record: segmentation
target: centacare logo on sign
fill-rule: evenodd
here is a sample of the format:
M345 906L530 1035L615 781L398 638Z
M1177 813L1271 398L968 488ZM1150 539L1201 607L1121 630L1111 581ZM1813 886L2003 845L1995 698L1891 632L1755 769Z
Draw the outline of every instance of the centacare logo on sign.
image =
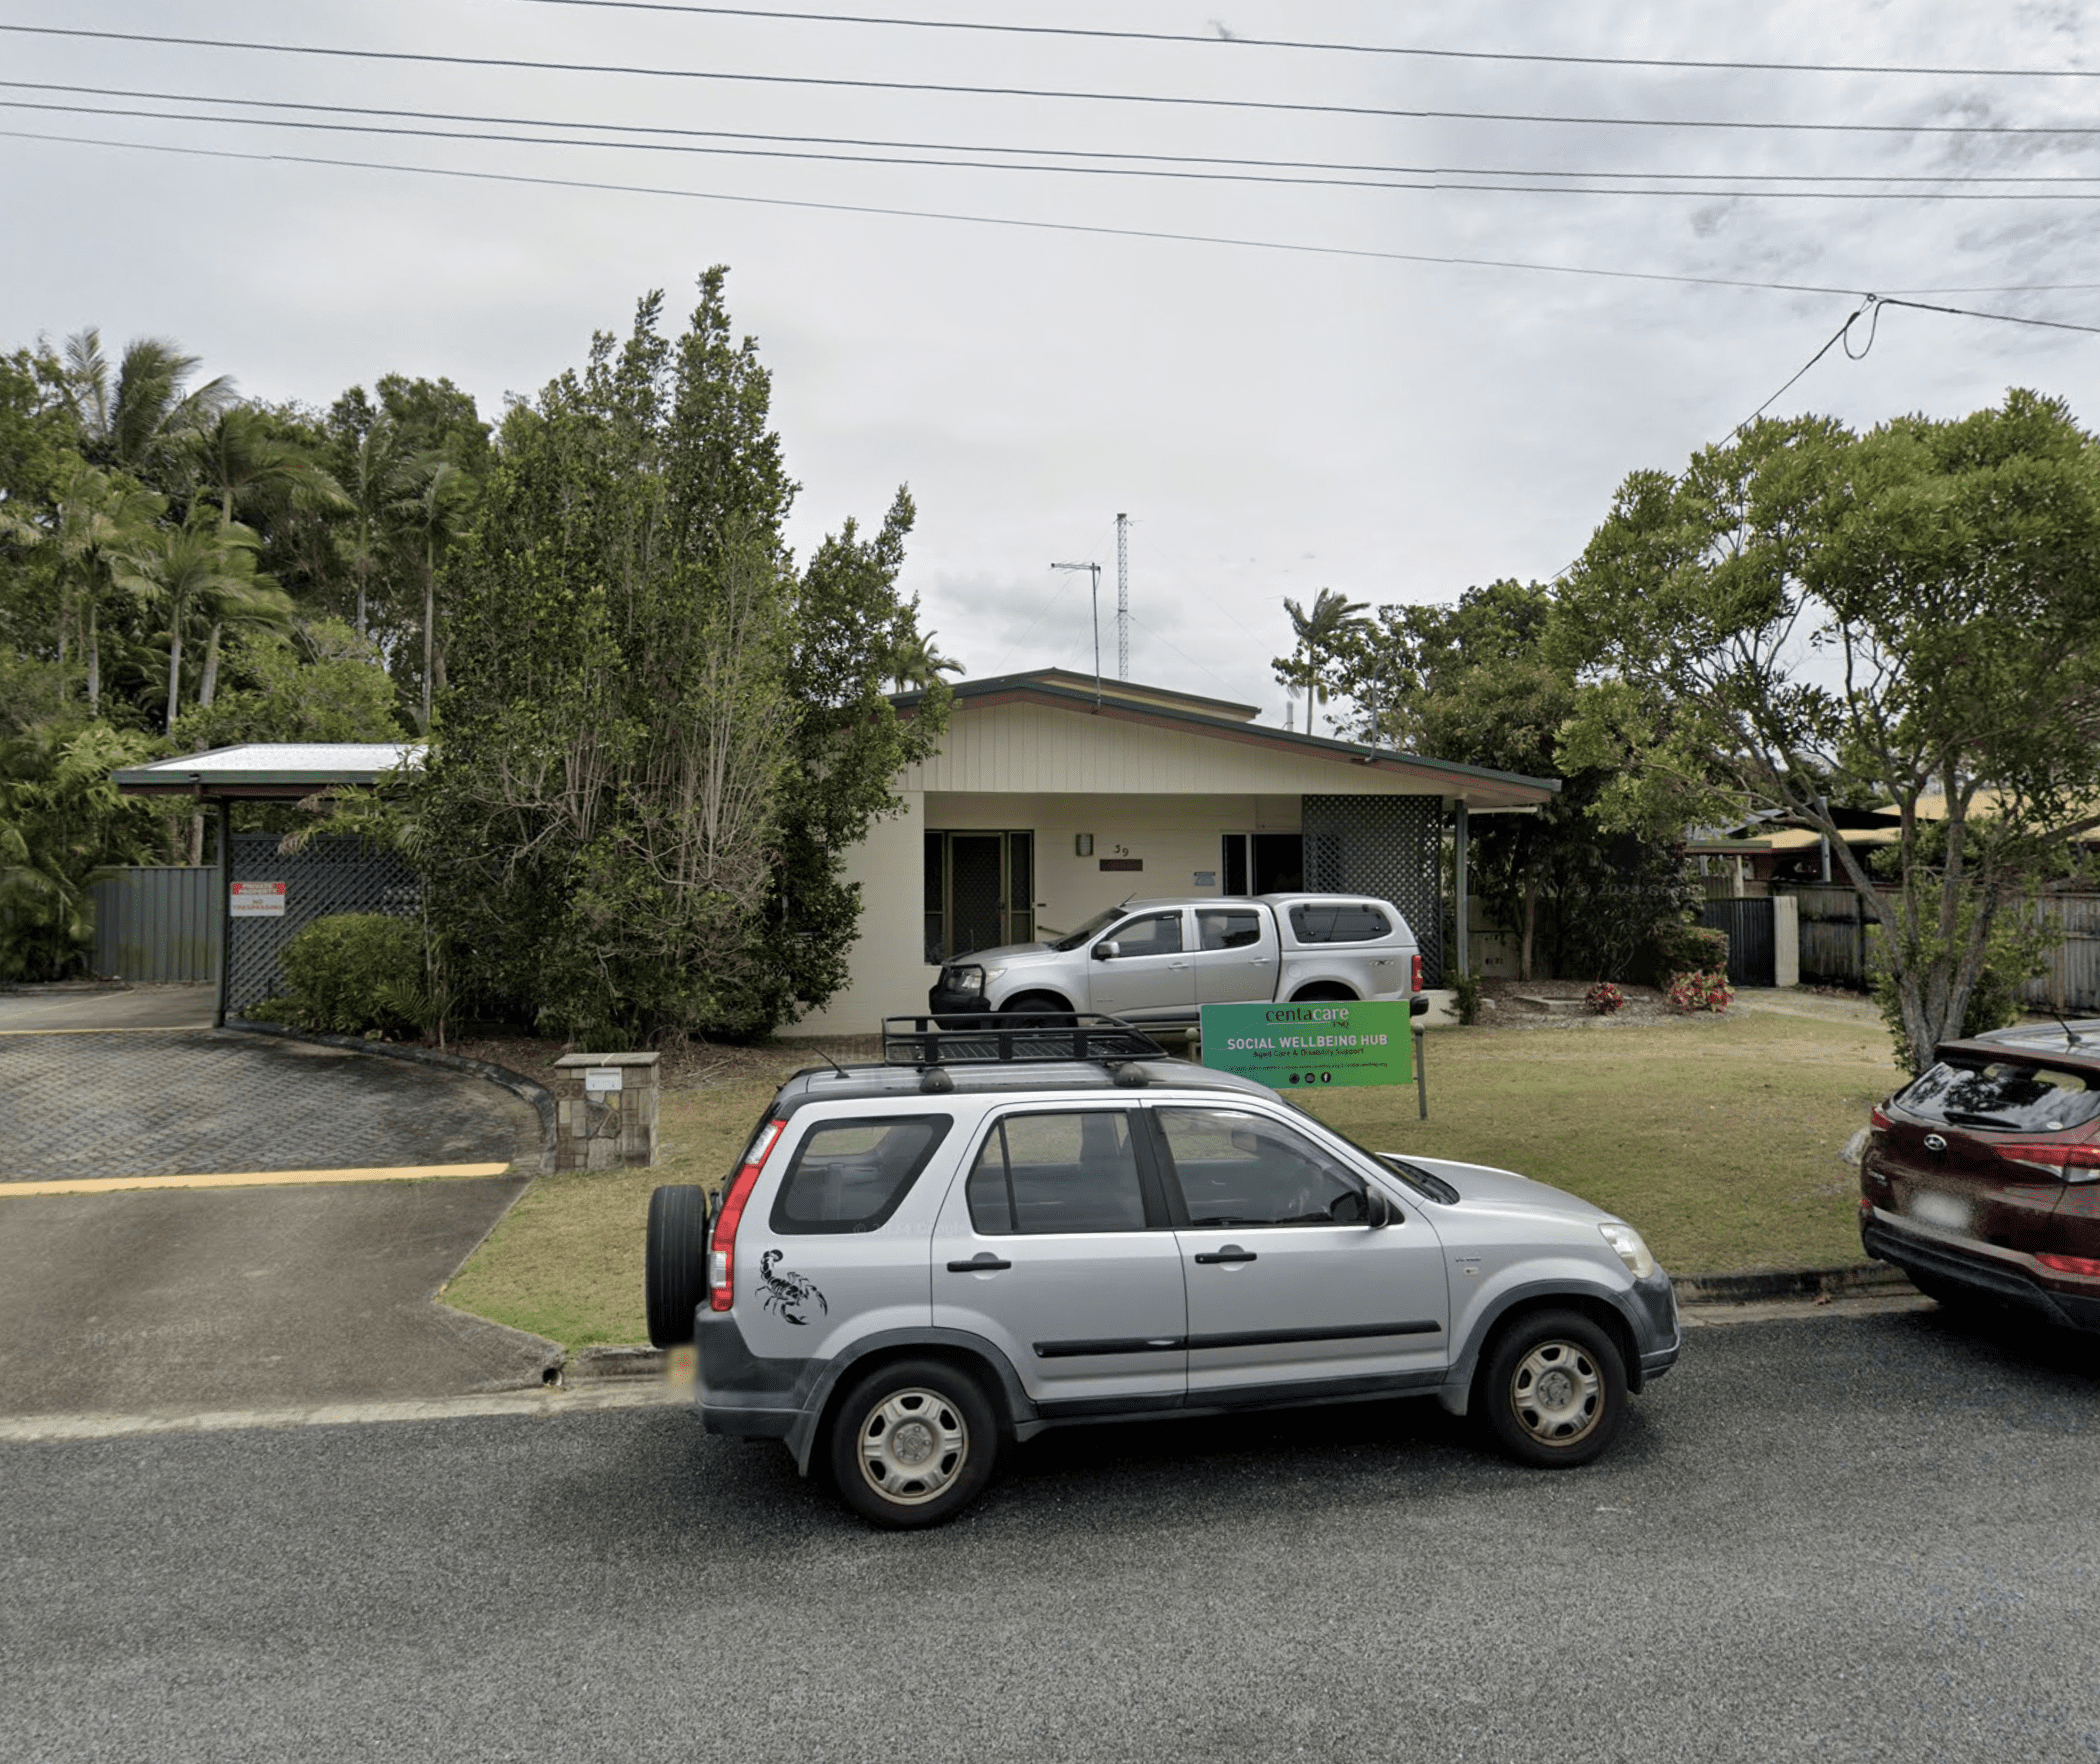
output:
M1201 1006L1202 1061L1205 1066L1248 1077L1278 1090L1409 1083L1413 1078L1412 1017L1408 1001L1322 1002L1299 1004L1230 1004Z
M250 882L230 883L230 914L236 917L250 917L254 916L281 917L285 914L287 885L283 882Z

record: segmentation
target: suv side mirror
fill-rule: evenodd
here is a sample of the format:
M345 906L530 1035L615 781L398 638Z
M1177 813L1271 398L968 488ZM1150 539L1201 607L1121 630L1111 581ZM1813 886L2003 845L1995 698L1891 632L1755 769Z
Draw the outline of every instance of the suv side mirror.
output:
M1392 1206L1382 1191L1375 1187L1369 1187L1366 1194L1367 1208L1366 1226L1371 1229L1380 1229L1390 1225L1393 1215Z
M1120 955L1120 944L1113 939L1095 945L1091 953L1096 961L1114 959Z

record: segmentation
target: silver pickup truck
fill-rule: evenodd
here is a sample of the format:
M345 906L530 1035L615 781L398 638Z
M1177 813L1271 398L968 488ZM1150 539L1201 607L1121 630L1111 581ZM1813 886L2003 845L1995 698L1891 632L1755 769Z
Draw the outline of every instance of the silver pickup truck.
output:
M1194 1025L1203 1004L1277 1001L1403 1000L1422 993L1422 963L1414 934L1393 904L1375 898L1333 894L1273 894L1256 897L1128 901L1056 940L978 951L947 963L929 994L930 1009L942 1017L995 1013L1099 1012L1153 1025Z

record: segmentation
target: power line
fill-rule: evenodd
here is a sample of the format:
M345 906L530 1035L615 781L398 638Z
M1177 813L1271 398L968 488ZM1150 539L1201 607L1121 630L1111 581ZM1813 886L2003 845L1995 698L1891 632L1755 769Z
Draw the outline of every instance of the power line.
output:
M779 145L871 148L942 154L995 154L1016 160L1077 159L1116 162L1108 168L1130 173L1149 166L1224 166L1269 171L1356 172L1391 177L1474 178L1684 182L1703 180L1732 184L1895 184L1907 186L1982 185L2100 185L2095 175L1694 172L1381 164L1369 162L1265 159L1219 155L1153 153L1065 147L1041 148L986 144L687 128L660 125L434 111L413 108L321 103L42 81L0 80L0 89L324 115L478 124L507 128L567 129L605 135L669 137L677 141L748 141ZM9 107L178 120L252 124L255 119L0 100ZM527 140L531 137L367 129L358 132L425 135L440 139ZM1249 179L1241 181L1284 181L1378 188L1382 184L1351 179ZM970 165L958 159L888 160L869 158L868 163ZM1022 169L1092 171L1096 167L1030 163ZM601 144L663 150L654 142L623 140ZM594 145L590 142L551 142L557 145ZM829 157L774 153L774 157ZM282 126L313 127L299 121Z
M675 3L671 0L525 0L529 3L645 12L745 18L789 22L815 22L1028 36L1277 49L1482 62L1731 71L1764 71L1964 77L2096 78L2100 70L1923 66L1597 56L1443 49L1312 40L1249 37L1217 28L1214 35L810 12Z
M1943 189L1864 190L1723 188L1706 186L1582 185L1476 181L1540 174L1479 172L1410 180L1182 169L1141 165L1066 164L1051 160L983 160L904 153L826 152L812 148L735 146L694 142L510 133L417 127L399 123L326 121L303 117L228 116L135 107L98 106L0 97L0 108L75 115L426 140L527 145L857 165L915 167L1233 183L1423 193L1491 193L1583 197L1908 202L2100 201L2100 189L1971 191ZM2100 183L2096 178L2049 178L2032 182L2084 185Z
M1096 102L1287 114L1309 114L1414 120L1450 120L1566 126L1943 136L2100 136L2100 126L1901 124L1754 120L1627 118L1362 106L1169 94L1127 93L654 67L244 41L0 22L0 31L77 39L436 66L498 68L523 71L595 74L774 86Z
M998 226L1024 230L1222 246L1361 260L1476 268L1774 292L1858 296L1859 290L1821 285L1414 253L1012 217L704 191L525 174L287 154L270 154L52 134L22 130L0 130L0 138L26 139L269 164L287 164L388 172L535 187L573 189L814 211ZM1886 303L1990 320L2100 335L2100 327L2014 315L1982 312L1890 298Z

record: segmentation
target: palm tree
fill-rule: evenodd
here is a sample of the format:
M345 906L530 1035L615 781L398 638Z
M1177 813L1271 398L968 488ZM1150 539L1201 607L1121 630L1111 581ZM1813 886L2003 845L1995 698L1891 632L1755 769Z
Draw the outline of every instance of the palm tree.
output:
M930 688L939 682L942 675L951 672L959 675L966 672L964 664L939 652L935 643L937 632L929 631L922 634L914 630L897 641L887 662L889 674L897 691Z
M391 483L396 493L386 509L417 537L415 560L423 591L420 731L427 735L432 723L435 672L443 663L435 642L435 584L438 561L463 525L477 487L474 479L440 450L417 455L397 470Z
M86 674L85 685L90 714L99 715L101 683L100 606L107 588L128 585L133 559L153 544L156 523L166 510L166 501L121 473L107 473L73 455L61 467L46 525L0 510L0 524L19 542L38 548L52 560L60 588L58 648L61 667L75 624L79 627Z
M275 495L290 495L307 506L345 511L353 505L337 483L306 447L270 433L266 417L251 407L237 405L219 411L205 427L192 431L185 439L183 450L200 486L218 497L221 526L234 531L236 509ZM215 619L210 629L197 702L207 706L213 702L218 671L223 622Z
M369 638L368 622L371 576L389 550L391 518L396 478L402 467L399 431L390 419L381 414L359 435L345 467L343 488L356 522L350 560L357 584L355 628L361 638Z
M292 610L289 598L255 566L259 540L249 528L224 520L209 504L196 503L182 526L162 529L128 558L117 577L119 585L164 603L167 617L168 663L165 732L172 735L179 712L185 633L199 610L211 617L212 661L215 665L218 635L231 613L250 622L288 624Z
M203 428L235 398L230 377L219 376L191 390L186 387L201 361L165 339L139 338L128 343L113 381L98 331L91 327L66 340L59 376L64 396L80 430L83 450L94 461L150 475L166 464L182 439Z
M1317 733L1317 709L1325 702L1326 668L1353 637L1371 627L1363 616L1369 604L1351 601L1340 591L1324 588L1319 590L1310 611L1286 596L1283 603L1293 626L1296 648L1292 656L1272 660L1278 682L1305 692L1307 700L1307 733Z

